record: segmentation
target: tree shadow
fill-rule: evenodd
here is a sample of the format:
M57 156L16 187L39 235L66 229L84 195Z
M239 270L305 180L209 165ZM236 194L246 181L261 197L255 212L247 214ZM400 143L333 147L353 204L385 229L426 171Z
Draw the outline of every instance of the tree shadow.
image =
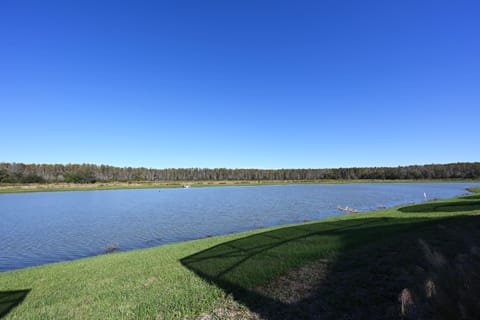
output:
M449 202L441 201L414 205L403 207L397 210L406 213L417 213L440 212L460 212L469 211L480 210L480 201L470 201L461 201ZM465 197L461 199L476 199L475 196L470 196L471 198Z
M387 245L402 235L415 233L424 234L424 229L457 221L475 220L478 225L479 217L451 217L449 218L367 218L330 222L325 222L289 227L253 235L220 244L182 259L180 263L204 279L218 286L264 319L333 319L337 318L366 319L399 318L398 295L405 285L402 273L395 273L395 266L404 264L405 258L415 265L417 256L423 252L417 248L414 254L407 254L415 247L416 239L411 243L401 241L394 246ZM292 282L288 279L280 281L273 288L269 285L290 270L297 269L312 261L323 260L328 261L323 265L315 265L312 273L306 279L302 279L305 275L299 271L300 280ZM360 248L368 248L362 253L350 254ZM384 278L378 279L379 273ZM289 283L285 287L282 283ZM386 259L387 263L381 263Z
M2 318L7 315L10 311L16 307L21 304L31 290L32 289L26 289L24 290L4 291L0 291L0 318Z

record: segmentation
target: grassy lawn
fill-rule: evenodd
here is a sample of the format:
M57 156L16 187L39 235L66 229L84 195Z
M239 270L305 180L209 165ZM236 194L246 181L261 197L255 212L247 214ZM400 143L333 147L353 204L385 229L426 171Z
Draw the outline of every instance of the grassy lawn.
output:
M11 319L193 319L251 318L282 319L309 318L314 314L329 318L379 318L388 314L390 318L417 317L428 318L441 309L444 314L458 316L462 312L474 319L478 314L478 269L480 258L480 193L474 195L401 207L368 213L347 215L315 222L264 229L243 233L166 245L149 249L116 253L78 260L0 273L0 318Z

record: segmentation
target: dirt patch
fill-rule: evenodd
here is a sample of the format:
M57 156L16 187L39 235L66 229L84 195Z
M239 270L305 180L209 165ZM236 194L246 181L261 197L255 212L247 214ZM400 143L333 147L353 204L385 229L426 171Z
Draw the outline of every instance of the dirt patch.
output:
M243 320L258 320L262 319L259 315L249 310L245 307L238 304L238 303L233 302L223 307L220 307L209 313L204 314L196 318L195 320L218 320L222 319Z
M286 304L290 304L297 303L306 298L312 296L315 292L316 288L320 286L328 273L329 262L332 261L328 259L322 259L314 263L303 266L288 273L287 275L279 277L267 285L255 289L256 292L266 295L279 301Z

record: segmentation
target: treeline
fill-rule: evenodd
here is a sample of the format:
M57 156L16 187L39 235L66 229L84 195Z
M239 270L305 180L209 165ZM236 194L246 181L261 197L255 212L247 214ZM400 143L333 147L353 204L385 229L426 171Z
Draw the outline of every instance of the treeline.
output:
M480 162L461 163L384 167L349 168L321 169L232 169L220 168L213 169L203 168L157 169L145 168L117 167L105 165L81 164L34 164L12 163L0 163L0 183L32 183L55 182L90 183L101 181L222 181L226 180L253 181L279 181L292 180L296 181L321 180L360 180L365 179L388 180L411 179L415 180L430 179L480 179Z

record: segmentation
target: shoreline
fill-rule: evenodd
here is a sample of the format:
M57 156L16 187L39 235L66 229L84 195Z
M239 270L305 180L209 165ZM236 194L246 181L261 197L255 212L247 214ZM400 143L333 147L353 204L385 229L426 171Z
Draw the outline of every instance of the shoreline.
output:
M139 189L143 189L182 188L186 186L195 188L202 187L239 186L264 186L279 185L302 184L347 184L370 183L456 183L467 183L471 182L476 183L480 182L479 180L456 179L422 180L372 180L366 179L364 180L304 180L300 181L296 180L276 181L168 181L155 183L149 182L98 182L91 184L59 183L11 184L0 184L0 194L12 194L42 192L86 191L118 190Z
M426 201L407 203L388 207L384 207L368 211L358 211L352 208L352 210L344 210L340 208L336 209L345 211L336 215L335 215L313 220L308 220L286 223L288 224L273 225L240 231L214 235L206 235L202 237L159 244L152 246L140 247L126 250L116 249L109 252L107 247L105 252L98 254L88 255L81 257L65 260L55 261L39 264L23 267L0 271L0 275L6 272L10 272L14 271L40 267L67 262L71 262L85 259L89 259L114 253L118 254L151 249L172 245L200 241L207 239L218 239L231 237L238 238L252 234L255 234L295 226L313 223L318 223L327 222L331 220L339 220L365 217L380 212L394 210L403 207L441 201L447 201L461 198L466 196L480 193L480 187L466 187L465 189L463 189L469 193L459 195L452 198L434 199Z
M430 279L433 270L440 282L435 282L439 291L449 287L441 281L440 270L418 268L429 264L423 252L433 252L455 267L455 255L467 252L471 258L477 252L464 245L464 235L480 240L478 233L480 213L480 187L473 187L468 190L476 194L414 204L356 214L348 214L305 223L284 225L127 251L0 272L0 292L6 302L13 301L12 308L0 315L6 319L29 318L35 315L41 318L66 318L75 319L96 318L113 319L122 318L201 319L213 314L225 319L229 313L253 319L269 318L279 310L297 315L298 310L308 310L309 300L308 292L296 291L297 286L320 290L322 297L331 297L330 310L336 312L339 301L344 301L345 294L358 287L363 296L378 298L387 306L382 311L399 305L395 297L401 292L384 285L382 278L398 284L398 288L416 289L416 285ZM368 304L354 300L355 307L368 313ZM297 299L300 304L283 303L283 297ZM429 303L417 305L428 312ZM462 282L454 283L453 289L460 288ZM377 265L377 258L383 262Z

